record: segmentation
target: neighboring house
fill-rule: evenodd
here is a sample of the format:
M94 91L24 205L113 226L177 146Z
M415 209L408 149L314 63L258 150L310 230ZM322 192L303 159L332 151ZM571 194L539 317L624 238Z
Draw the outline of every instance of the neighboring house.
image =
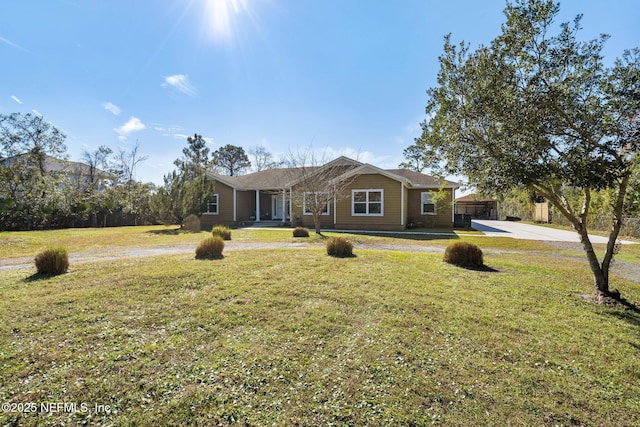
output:
M345 157L341 157L315 169L320 172L323 168L338 166L343 168L340 176L336 176L334 180L348 180L348 186L341 197L337 197L327 205L321 217L321 223L324 228L376 230L402 230L411 224L421 224L427 227L453 227L453 202L458 184L409 170L401 169L385 170L369 164L364 164ZM313 227L312 215L305 207L301 197L310 168L277 168L239 176L227 176L207 171L207 177L215 182L215 193L208 198L207 211L200 216L202 225L225 224L230 225L247 225L264 221L290 222L294 225Z
M498 203L496 199L477 194L471 194L455 199L455 215L469 215L474 219L479 219L498 220Z
M105 189L108 182L116 179L115 175L97 168L93 168L88 164L61 159L50 156L45 154L44 161L44 168L46 172L52 175L67 178L72 185L77 186L83 189L93 182L96 190L101 191ZM14 166L17 162L22 161L24 154L4 159L0 159L1 163L7 166Z

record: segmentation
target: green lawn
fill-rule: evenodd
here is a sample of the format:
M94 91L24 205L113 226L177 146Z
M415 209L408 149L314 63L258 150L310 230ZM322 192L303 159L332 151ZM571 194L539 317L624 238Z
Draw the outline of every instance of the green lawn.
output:
M38 404L38 413L0 412L0 425L238 425L583 425L630 426L640 424L640 315L636 312L586 303L578 295L592 292L592 283L586 263L523 247L514 252L513 243L489 238L464 236L494 249L485 256L485 262L496 271L471 271L443 264L439 254L357 249L355 258L337 259L326 256L317 237L311 239L318 248L232 251L217 261L196 261L192 254L71 265L70 273L45 280L30 276L33 270L0 272L0 403ZM234 229L233 240L287 241L291 231L269 231L249 235ZM615 285L631 302L640 303L640 284L617 279ZM197 242L206 235L149 234L149 240ZM48 414L40 412L41 403L74 403L77 407ZM445 245L451 241L399 239L415 245ZM399 241L386 237L354 236L361 243Z
M195 233L178 230L177 226L142 226L140 227L86 228L43 231L15 232L0 232L0 258L32 257L49 246L58 245L68 248L70 252L103 251L128 247L150 247L192 244L193 246L211 234L206 231ZM307 242L312 245L323 245L326 237L337 235L345 235L356 243L373 244L385 244L420 245L445 246L450 243L450 239L437 236L400 233L396 236L382 235L347 234L330 232L325 233L325 237L316 236L312 231L309 239L304 240L292 238L292 229L284 228L260 229L247 228L232 230L232 241L237 242ZM548 250L547 246L543 243L505 238L486 239L475 232L461 231L456 230L454 239L461 238L486 247L493 247L530 250ZM439 230L437 231L452 233L452 230Z

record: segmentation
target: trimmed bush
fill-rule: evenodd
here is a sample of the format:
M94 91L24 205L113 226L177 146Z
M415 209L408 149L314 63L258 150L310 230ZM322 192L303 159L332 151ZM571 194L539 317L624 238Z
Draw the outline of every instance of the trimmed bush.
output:
M447 263L465 267L481 267L484 265L483 260L483 254L481 249L477 245L466 242L455 242L447 247L445 251L443 261Z
M38 274L47 275L59 275L67 272L69 265L67 250L62 247L51 247L36 255L35 260L35 264Z
M331 256L343 258L353 256L353 246L352 242L342 237L331 237L327 242L327 254Z
M181 228L188 231L198 233L201 231L201 224L200 219L197 215L193 214L189 214L183 221Z
M222 253L225 245L223 239L219 236L213 236L205 239L200 243L196 249L196 259L218 259L222 258Z
M219 225L212 228L212 234L215 238L217 236L223 239L224 240L231 240L231 232L230 228L226 226Z
M309 230L303 227L298 227L293 230L293 237L309 237Z

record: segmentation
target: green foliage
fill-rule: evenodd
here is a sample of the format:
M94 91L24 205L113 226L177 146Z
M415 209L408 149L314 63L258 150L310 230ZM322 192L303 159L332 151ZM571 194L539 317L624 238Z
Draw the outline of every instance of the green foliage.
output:
M440 63L437 87L428 90L427 120L423 121L420 142L436 164L442 164L444 175L466 175L474 186L483 194L496 194L515 187L525 187L544 197L568 219L581 237L598 292L608 293L608 273L613 254L611 244L600 263L589 240L587 229L592 196L603 189L612 191L611 241L615 241L619 232L624 203L634 160L640 150L640 105L637 98L640 88L640 50L636 48L625 52L612 68L605 68L602 54L607 36L584 42L578 40L581 16L554 31L553 24L559 12L559 4L551 0L516 0L505 8L506 21L499 36L488 45L473 51L463 42L456 46L447 35ZM579 196L577 206L571 203L571 192Z
M327 240L326 248L327 254L331 256L343 258L353 256L353 245L351 241L343 237L332 237Z
M215 183L206 178L206 169L212 166L212 161L209 155L209 150L202 135L196 134L187 138L187 147L183 148L183 156L174 161L177 169L164 176L164 186L158 190L151 203L153 210L157 217L166 223L179 223L190 214L199 214L205 211L207 199L214 191Z
M222 225L216 225L218 226L214 226L212 230L212 234L215 238L216 235L224 240L231 240L231 231L229 227Z
M484 265L483 258L483 252L477 245L466 242L456 242L449 245L445 250L443 261L450 264L467 267L481 267Z
M66 273L68 271L69 263L67 251L64 247L51 247L36 255L35 260L35 264L38 274L54 276Z
M212 156L214 166L221 169L230 176L235 176L239 174L244 170L250 167L251 163L247 155L242 147L227 144L214 152Z
M222 258L222 253L225 245L223 239L218 236L213 237L209 237L205 239L200 243L196 249L196 259L218 259Z
M293 237L309 237L309 232L307 228L303 227L296 227L293 231Z

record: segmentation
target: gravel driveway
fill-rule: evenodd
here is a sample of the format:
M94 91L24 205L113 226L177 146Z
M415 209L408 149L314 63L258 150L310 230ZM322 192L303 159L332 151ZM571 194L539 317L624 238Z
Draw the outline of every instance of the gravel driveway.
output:
M102 251L73 252L68 255L70 263L97 261L107 261L128 258L137 258L162 255L195 254L195 244L186 244L184 245L174 245L147 247L127 247ZM313 245L303 242L267 242L263 243L249 242L231 242L226 242L225 251L230 251L264 249L317 249L323 247L320 245ZM355 249L435 253L444 253L444 247L438 246L391 244L370 244L358 242ZM630 280L640 283L640 264L635 263L615 262L612 267L612 272ZM0 273L5 271L35 268L33 257L21 257L0 260ZM582 250L581 245L575 242L556 239L548 242L552 251L560 249L573 249L578 251ZM488 256L508 253L527 253L523 251L483 249ZM585 258L567 257L572 259L586 262ZM497 221L488 221L492 224ZM508 233L506 230L501 233Z

